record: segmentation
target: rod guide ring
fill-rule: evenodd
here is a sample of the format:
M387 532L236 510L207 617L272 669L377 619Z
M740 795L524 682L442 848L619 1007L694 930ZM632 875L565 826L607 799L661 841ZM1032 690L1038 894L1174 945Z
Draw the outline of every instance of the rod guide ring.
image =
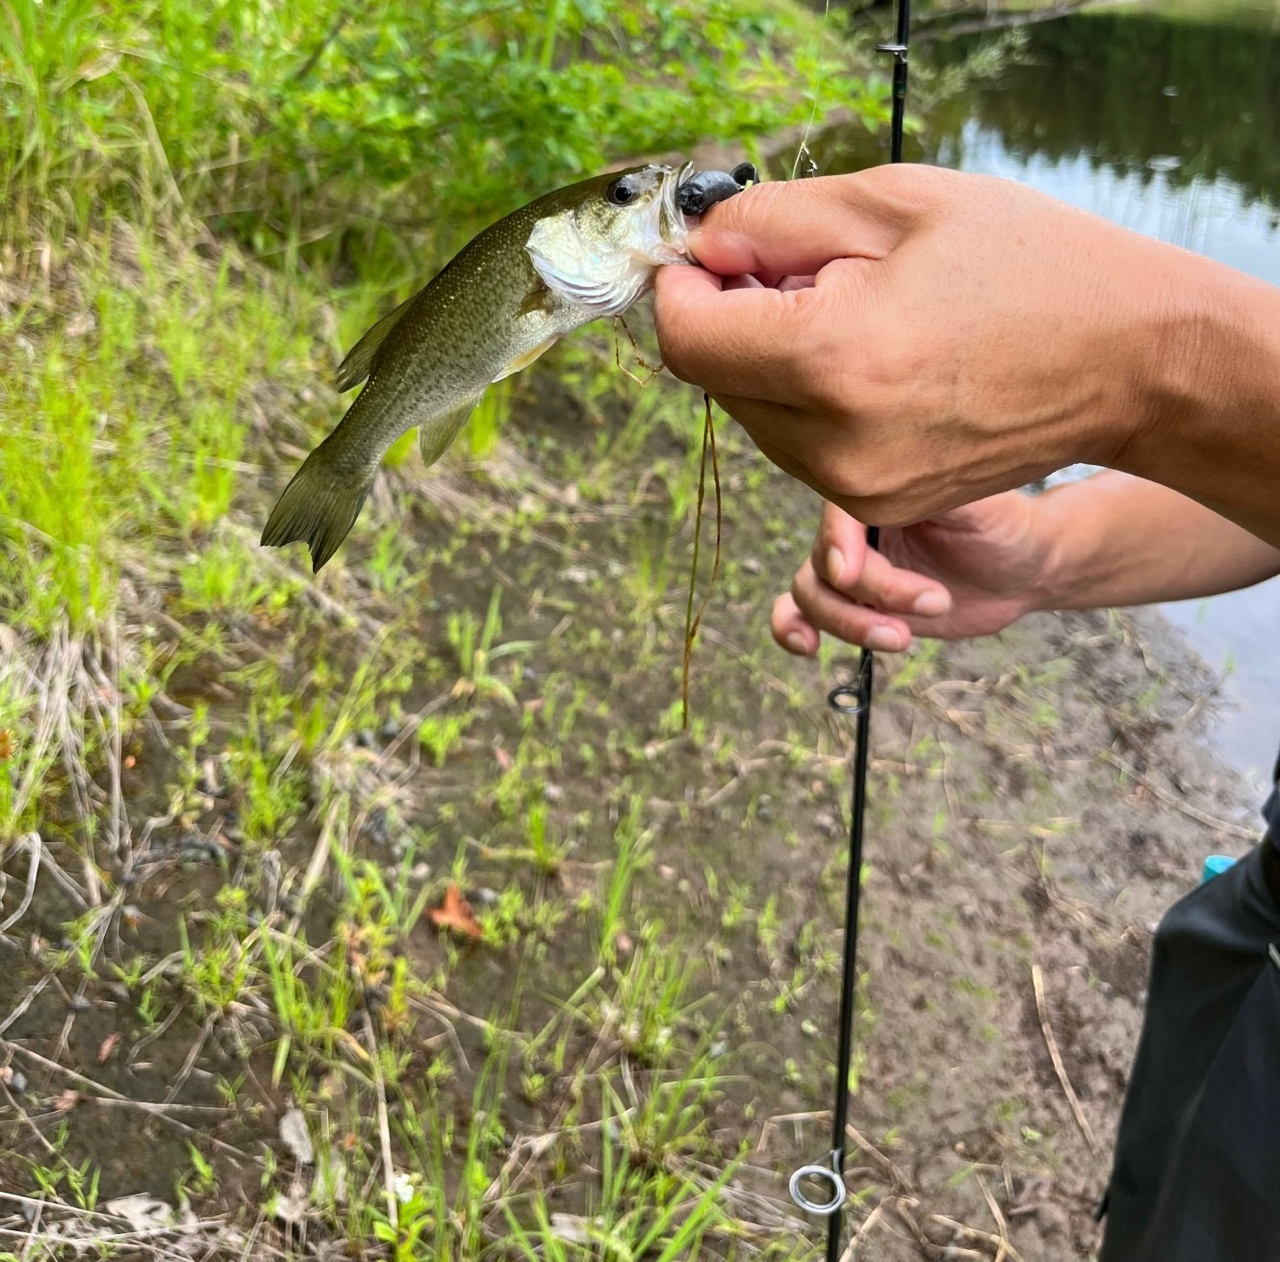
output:
M833 1165L812 1164L800 1167L793 1173L789 1182L789 1191L794 1202L803 1210L816 1215L829 1216L839 1212L847 1197L847 1190L842 1175L834 1168L839 1155L834 1152L829 1156ZM827 1184L830 1195L827 1201L814 1201L804 1191L802 1185L807 1178Z
M828 706L839 713L850 715L856 715L861 712L866 703L861 680L856 680L849 683L838 685L829 692L827 699Z

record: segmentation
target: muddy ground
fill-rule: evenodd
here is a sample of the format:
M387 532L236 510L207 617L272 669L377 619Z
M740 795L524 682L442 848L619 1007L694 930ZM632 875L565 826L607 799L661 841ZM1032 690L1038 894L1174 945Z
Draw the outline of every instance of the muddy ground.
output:
M800 1255L825 1229L791 1209L785 1185L794 1166L824 1157L828 1143L853 722L825 706L828 688L851 677L854 655L837 647L815 663L790 660L768 641L767 609L807 550L816 505L723 422L724 566L692 663L692 733L677 725L689 519L654 469L686 469L700 401L680 394L687 434L651 426L600 473L601 426L544 374L526 389L493 468L425 475L412 463L380 484L372 521L403 520L407 577L390 594L353 576L312 582L291 556L292 604L227 627L219 658L198 658L170 680L170 700L127 727L118 799L107 766L93 770L102 827L118 800L129 843L102 867L117 900L93 968L77 967L70 929L83 883L73 810L45 822L46 855L25 908L30 850L10 850L0 950L0 1188L29 1200L0 1203L1 1248L55 1248L31 1171L55 1149L97 1182L97 1201L145 1193L211 1224L164 1245L188 1256L334 1256L335 1224L280 1208L294 1155L280 1127L304 1078L315 1091L300 1103L314 1134L367 1097L313 1063L276 1082L282 1026L268 1003L210 1011L175 954L213 940L220 889L245 892L245 930L275 915L315 944L332 940L344 881L325 846L368 859L437 908L454 880L485 924L484 941L456 940L419 917L396 949L427 991L403 1075L449 1082L435 1103L464 1132L494 1026L518 1033L499 1100L503 1132L481 1159L492 1177L549 1186L548 1204L590 1217L599 1158L590 1138L558 1155L552 1140L593 1073L617 1070L620 1098L691 1064L714 1076L691 1091L685 1166L713 1180L719 1163L744 1154L727 1194L745 1229L703 1256ZM881 671L875 709L849 1189L858 1256L892 1262L921 1258L1089 1259L1099 1239L1092 1219L1139 1024L1151 931L1163 908L1195 884L1205 854L1245 849L1256 806L1202 744L1214 683L1156 615L1104 612L1034 617L1001 636L968 645L925 645ZM297 722L253 709L263 659L300 695L346 683L308 673L319 644L334 661L363 661L375 617L391 618L422 652L384 714L301 767L290 824L265 848L246 827L243 796L220 772L248 722ZM459 672L449 614L483 620L496 586L502 623L484 667ZM468 716L439 765L403 736L421 714ZM210 708L197 781L170 738L197 702ZM333 1043L365 1043L380 1016L366 988ZM531 805L558 853L531 860ZM372 527L349 542L351 575L370 562ZM606 918L622 845L635 872ZM330 610L346 582L361 591L355 619ZM325 815L323 784L346 791L349 814ZM504 1257L502 1218L485 1219L486 1248ZM307 634L287 636L280 621L308 606ZM563 1056L533 1035L563 1020ZM119 1225L119 1256L153 1256ZM265 487L236 511L249 523L268 501ZM593 1104L572 1125L609 1129ZM445 1176L463 1161L445 1144Z

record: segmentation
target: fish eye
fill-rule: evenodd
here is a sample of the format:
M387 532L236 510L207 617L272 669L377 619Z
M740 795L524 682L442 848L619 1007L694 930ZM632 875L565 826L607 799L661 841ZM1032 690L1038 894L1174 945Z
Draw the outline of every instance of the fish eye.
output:
M630 204L635 198L638 191L628 177L622 177L610 184L606 190L606 198L611 204L622 206Z

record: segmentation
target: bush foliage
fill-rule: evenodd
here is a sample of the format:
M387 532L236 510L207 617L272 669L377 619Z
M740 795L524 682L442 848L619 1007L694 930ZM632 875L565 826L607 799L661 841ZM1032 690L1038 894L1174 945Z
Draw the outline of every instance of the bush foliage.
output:
M116 5L100 0L10 0L0 26L0 72L8 86L0 111L6 201L58 229L83 223L105 204L139 217L182 207L263 252L291 243L326 243L333 257L364 254L384 236L427 230L440 243L540 191L629 155L682 150L707 136L744 146L811 115L814 96L875 111L860 80L843 69L829 24L786 0L686 3L669 0L548 0L539 4L469 0L388 0L363 6L343 0L164 0Z

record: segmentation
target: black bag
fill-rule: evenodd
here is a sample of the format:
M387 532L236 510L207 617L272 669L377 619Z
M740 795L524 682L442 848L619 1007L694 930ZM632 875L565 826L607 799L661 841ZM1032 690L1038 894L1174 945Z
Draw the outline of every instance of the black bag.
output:
M1267 839L1227 871L1195 889L1171 908L1156 931L1144 1024L1122 1112L1111 1179L1102 1208L1107 1225L1099 1262L1280 1262L1280 892L1280 786L1263 811L1270 822Z

